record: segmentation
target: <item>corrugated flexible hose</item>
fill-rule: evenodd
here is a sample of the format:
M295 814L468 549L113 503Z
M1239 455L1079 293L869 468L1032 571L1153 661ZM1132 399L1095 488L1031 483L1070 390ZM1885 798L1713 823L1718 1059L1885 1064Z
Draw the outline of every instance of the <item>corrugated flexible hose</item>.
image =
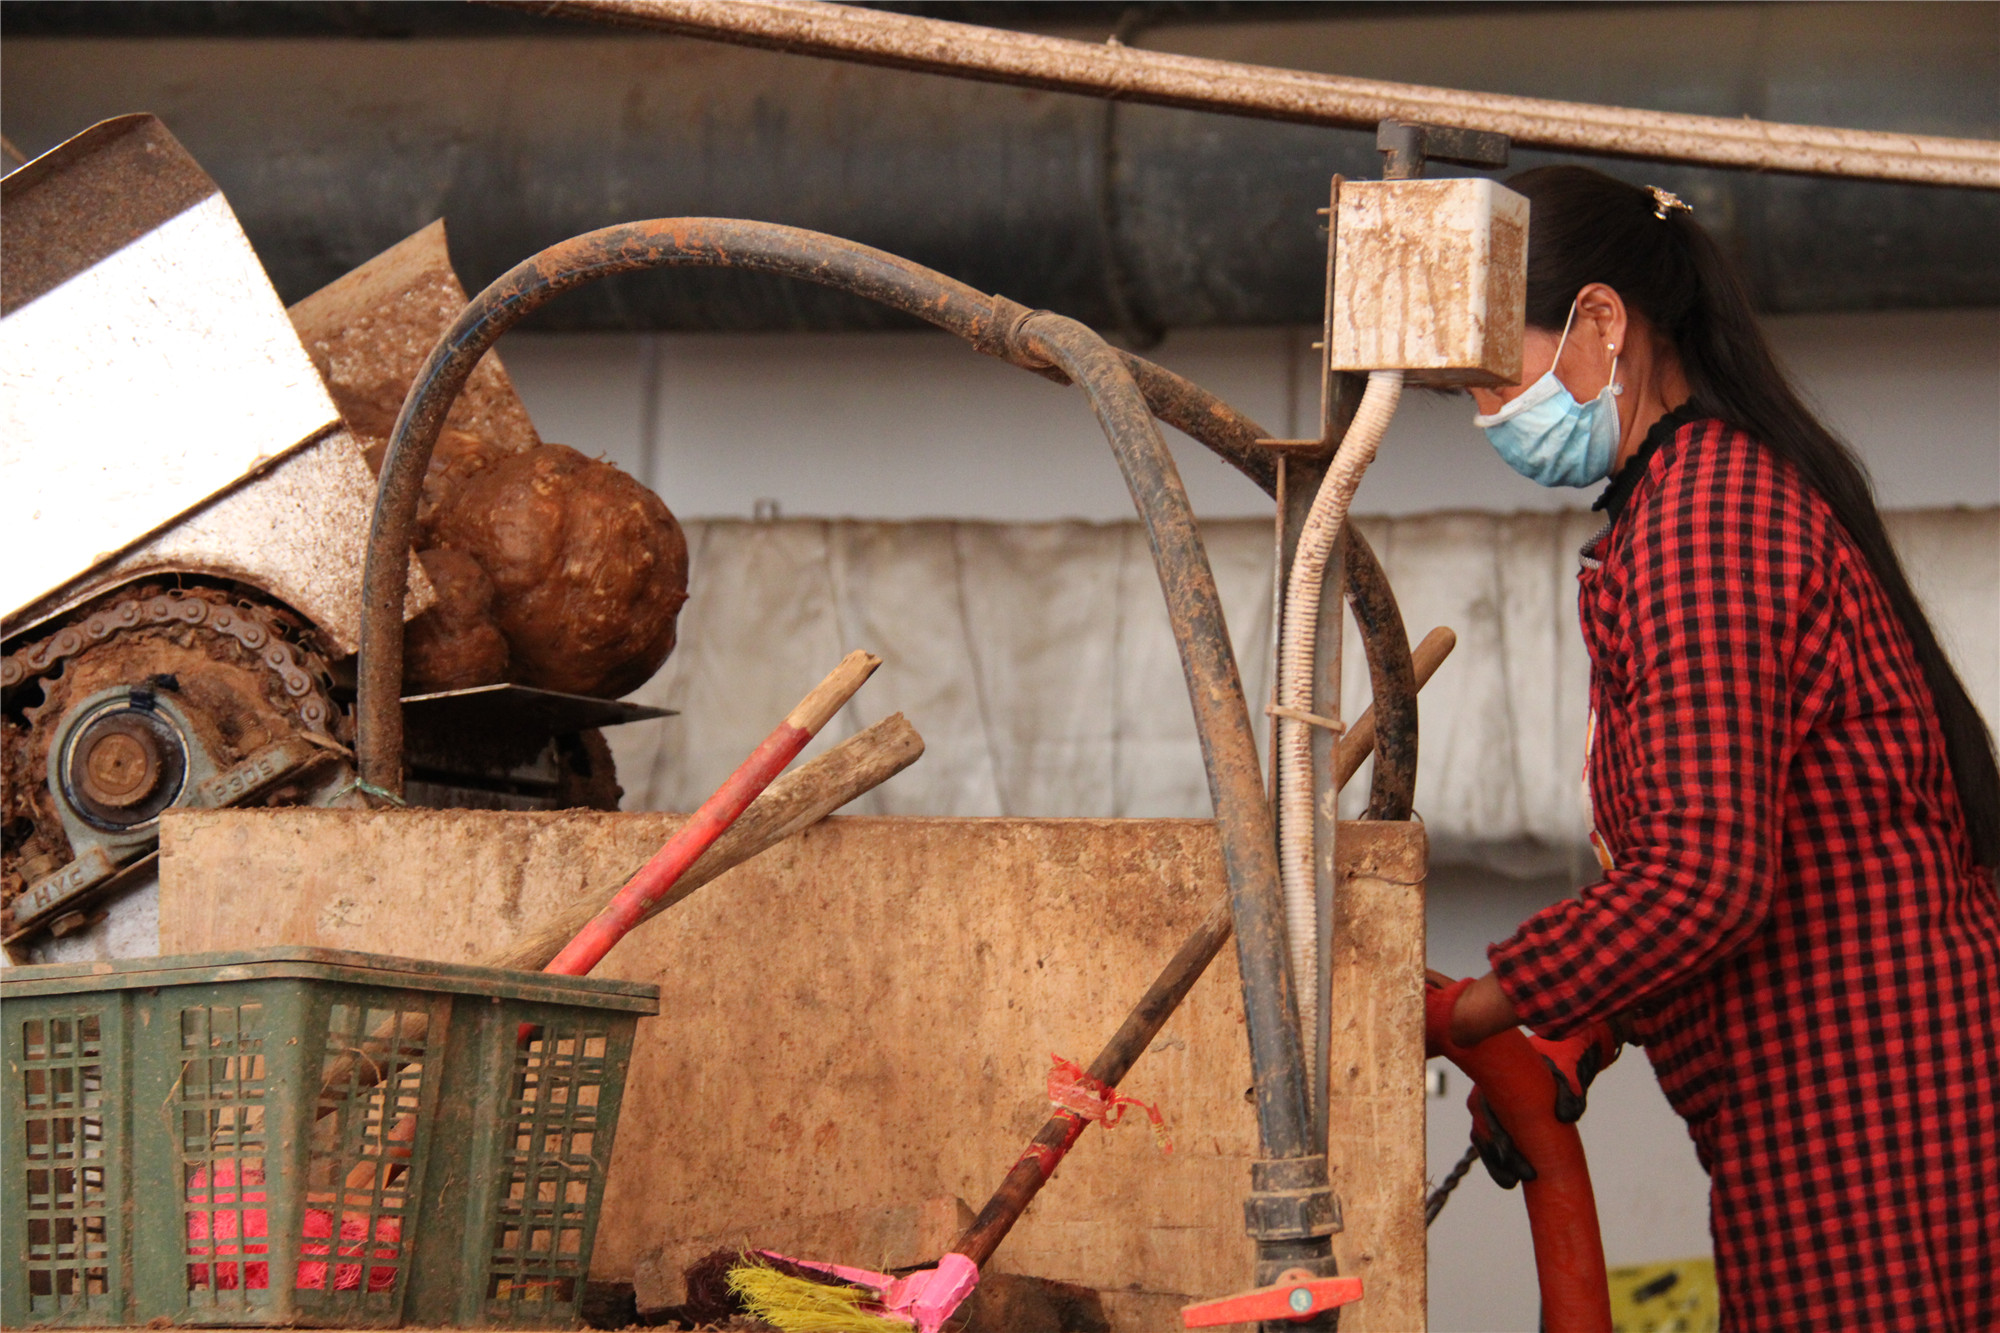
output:
M1302 529L1286 589L1279 649L1278 704L1299 714L1313 712L1319 610L1327 565L1345 524L1351 499L1397 408L1403 383L1402 370L1371 371L1363 397L1319 488ZM1275 719L1278 743L1280 874L1302 1035L1316 1032L1319 990L1317 913L1314 878L1314 786L1310 724L1282 713ZM1313 1077L1318 1078L1316 1043L1307 1040ZM1337 682L1332 712L1338 713Z

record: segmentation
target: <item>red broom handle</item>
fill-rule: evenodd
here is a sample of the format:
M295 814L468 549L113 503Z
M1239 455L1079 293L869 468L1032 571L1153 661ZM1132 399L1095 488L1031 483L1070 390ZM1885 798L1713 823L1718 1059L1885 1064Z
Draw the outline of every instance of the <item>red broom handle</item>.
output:
M861 650L849 654L774 730L703 805L544 969L548 973L584 976L629 932L792 760L880 665L880 659Z

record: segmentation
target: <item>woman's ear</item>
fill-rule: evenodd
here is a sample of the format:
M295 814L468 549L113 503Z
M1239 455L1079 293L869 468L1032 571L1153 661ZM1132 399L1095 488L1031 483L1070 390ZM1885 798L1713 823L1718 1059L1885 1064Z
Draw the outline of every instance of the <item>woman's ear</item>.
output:
M1591 283L1582 288L1577 297L1577 332L1586 335L1608 354L1623 352L1629 331L1627 309L1616 290L1603 283Z

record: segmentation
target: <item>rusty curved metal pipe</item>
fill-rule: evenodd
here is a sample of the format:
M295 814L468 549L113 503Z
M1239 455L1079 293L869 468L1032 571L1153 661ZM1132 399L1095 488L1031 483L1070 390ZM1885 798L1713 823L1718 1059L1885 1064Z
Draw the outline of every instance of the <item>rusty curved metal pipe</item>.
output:
M1135 353L1124 351L1119 354L1157 418L1196 440L1230 464L1274 500L1277 494L1277 461L1272 451L1257 442L1272 437L1263 427L1201 386Z
M403 741L400 690L403 670L401 612L421 488L445 416L477 362L507 329L560 294L614 274L667 267L731 267L780 274L845 290L913 315L963 337L981 351L1023 364L1010 350L1012 328L1030 311L885 252L802 229L731 219L690 218L636 222L593 231L544 249L495 280L462 311L422 366L399 412L380 474L363 580L363 623L358 671L357 752L363 784L401 797Z
M1223 846L1245 996L1264 1154L1274 1164L1320 1157L1312 1145L1313 1116L1282 929L1273 820L1266 802L1246 703L1213 578L1188 499L1148 406L1118 354L1082 324L986 294L884 252L800 229L730 219L677 219L632 223L591 232L549 248L516 266L473 299L427 358L401 408L382 468L365 569L357 749L364 783L377 794L399 794L401 783L402 602L421 485L446 414L479 359L511 325L563 292L614 273L677 266L734 266L801 278L868 297L954 332L982 351L1044 374L1057 367L1084 388L1109 439L1148 532L1179 647ZM1258 1242L1263 1263L1328 1256L1330 1242L1323 1236Z
M1062 374L1013 348L1010 335L1031 311L883 251L800 229L729 219L680 219L629 224L586 234L545 250L495 281L463 312L421 368L398 418L378 490L364 579L364 621L360 659L357 752L364 784L400 798L402 790L402 599L421 486L444 416L478 359L515 322L561 293L617 273L657 267L740 267L790 276L862 295L962 336L978 350L1055 379ZM1369 805L1370 818L1403 819L1409 816L1416 753L1416 690L1401 618L1375 556L1357 532L1347 542L1348 595L1364 634L1381 736ZM1270 494L1275 492L1275 462L1256 442L1269 432L1203 388L1135 354L1120 353L1153 413L1209 448Z
M1190 502L1149 407L1117 352L1086 326L1058 315L1037 311L1020 328L1023 341L1083 387L1113 449L1147 532L1189 688L1229 880L1239 965L1242 971L1264 1154L1272 1159L1317 1156L1311 1141L1312 1116L1294 986L1287 957L1272 812L1266 801L1249 713L1220 602Z

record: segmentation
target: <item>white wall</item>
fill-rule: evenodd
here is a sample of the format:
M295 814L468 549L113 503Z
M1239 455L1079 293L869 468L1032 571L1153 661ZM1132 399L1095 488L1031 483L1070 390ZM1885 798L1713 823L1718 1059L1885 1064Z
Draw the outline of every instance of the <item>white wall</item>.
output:
M1130 499L1081 395L975 353L948 334L914 333L858 335L513 335L500 349L545 437L605 455L651 482L676 513L688 517L748 516L759 499L775 500L784 516L1022 520L1130 518ZM1770 321L1772 341L1831 424L1846 434L1872 467L1885 508L2000 504L2000 310L1785 317ZM1445 509L1518 510L1588 507L1590 491L1546 491L1506 470L1472 427L1465 398L1410 394L1357 498L1357 513L1402 514ZM1209 388L1274 431L1293 435L1317 422L1316 371L1305 331L1257 329L1176 332L1149 355ZM1178 459L1199 513L1216 517L1262 515L1269 507L1254 486L1175 434Z

